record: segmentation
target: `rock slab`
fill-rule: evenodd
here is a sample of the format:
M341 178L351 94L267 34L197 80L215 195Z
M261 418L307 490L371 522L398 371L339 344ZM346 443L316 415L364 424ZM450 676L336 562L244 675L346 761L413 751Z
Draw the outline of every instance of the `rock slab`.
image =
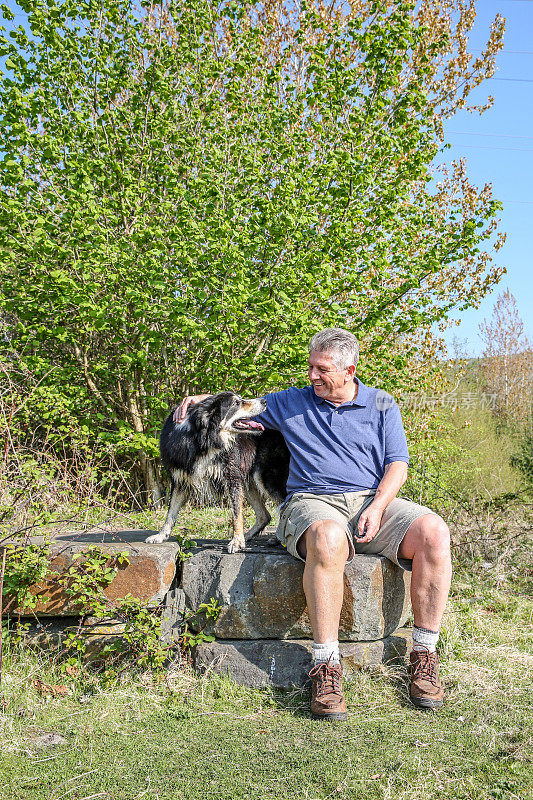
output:
M245 552L230 554L226 552L226 542L206 539L197 541L197 546L183 564L181 583L186 607L192 610L213 599L221 605L221 612L217 620L203 629L221 640L290 639L313 638L302 583L304 565L279 547L256 543L248 545ZM389 636L406 621L409 611L410 574L383 557L368 555L356 555L352 563L346 566L344 578L344 596L340 622L339 639L345 641L372 641ZM202 627L204 620L193 617L188 624L193 630Z
M312 643L309 639L295 640L261 640L251 641L227 640L201 643L195 650L194 665L201 672L211 670L220 674L228 674L240 685L259 687L291 688L304 686L309 682L308 673L312 666ZM344 678L350 680L363 667L403 661L411 645L411 632L406 629L401 629L379 641L340 643L340 651Z
M31 615L47 617L69 616L79 613L79 606L65 594L55 577L69 568L75 554L86 551L91 544L96 545L104 552L113 555L121 551L128 552L129 564L120 567L115 578L104 593L111 602L122 599L129 594L145 603L149 607L156 607L164 600L176 576L179 544L172 541L157 545L149 545L143 540L154 531L143 530L137 531L123 531L84 533L63 533L54 537L50 546L50 567L53 574L46 580L34 585L30 590L37 600L37 604ZM3 606L8 614L18 613L18 609L13 607L9 597L4 597ZM28 541L32 544L42 544L42 537L33 537ZM21 615L25 615L25 609L21 609Z
M83 661L99 660L100 656L104 648L119 644L122 640L125 625L119 620L99 620L97 625L88 621L82 626L78 617L63 616L55 618L42 618L42 622L31 622L22 636L22 642L26 646L40 650L61 651L67 653L66 647L68 635L75 632L79 635L84 644L84 650L79 655Z

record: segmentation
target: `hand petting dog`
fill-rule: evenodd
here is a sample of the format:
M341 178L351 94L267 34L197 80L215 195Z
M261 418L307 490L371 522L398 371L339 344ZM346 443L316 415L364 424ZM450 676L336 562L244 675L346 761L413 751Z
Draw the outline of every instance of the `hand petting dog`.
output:
M181 402L174 411L172 418L175 423L180 424L184 421L190 406L198 403L211 396L208 394L201 394L203 395L186 396Z

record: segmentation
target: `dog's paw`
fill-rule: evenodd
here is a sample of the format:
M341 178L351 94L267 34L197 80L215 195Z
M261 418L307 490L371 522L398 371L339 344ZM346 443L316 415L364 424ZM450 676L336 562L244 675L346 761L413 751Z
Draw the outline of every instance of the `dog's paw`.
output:
M234 537L228 544L227 549L230 554L236 553L245 549L246 542L245 542L244 538L240 538Z
M166 541L168 537L160 533L147 537L145 540L146 543L153 544L158 544L162 543Z

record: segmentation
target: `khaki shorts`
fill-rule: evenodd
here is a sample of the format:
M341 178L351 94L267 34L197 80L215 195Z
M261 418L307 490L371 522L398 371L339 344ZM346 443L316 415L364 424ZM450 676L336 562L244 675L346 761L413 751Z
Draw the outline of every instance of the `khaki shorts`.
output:
M289 553L300 560L304 561L297 549L298 541L310 525L320 520L333 520L346 529L349 546L348 564L353 558L355 553L377 554L384 556L405 570L411 570L412 560L398 559L398 549L410 525L419 517L434 512L428 508L403 498L395 498L385 509L378 532L371 542L361 544L354 538L360 515L374 499L375 489L349 493L328 495L308 493L295 493L281 510L276 536Z

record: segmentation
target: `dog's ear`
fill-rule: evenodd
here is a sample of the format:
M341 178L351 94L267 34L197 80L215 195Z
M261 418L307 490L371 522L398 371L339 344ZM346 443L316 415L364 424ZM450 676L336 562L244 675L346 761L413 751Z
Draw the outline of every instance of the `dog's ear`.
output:
M214 402L216 396L211 396L190 407L189 416L191 422L196 430L206 430L216 409L216 405Z
M228 393L222 400L220 407L220 418L221 422L226 420L226 419L235 407L235 402L236 396L232 393Z
M201 431L206 431L208 427L214 425L218 427L231 411L235 397L234 393L224 392L209 397L193 406L191 413L191 420L196 428Z

